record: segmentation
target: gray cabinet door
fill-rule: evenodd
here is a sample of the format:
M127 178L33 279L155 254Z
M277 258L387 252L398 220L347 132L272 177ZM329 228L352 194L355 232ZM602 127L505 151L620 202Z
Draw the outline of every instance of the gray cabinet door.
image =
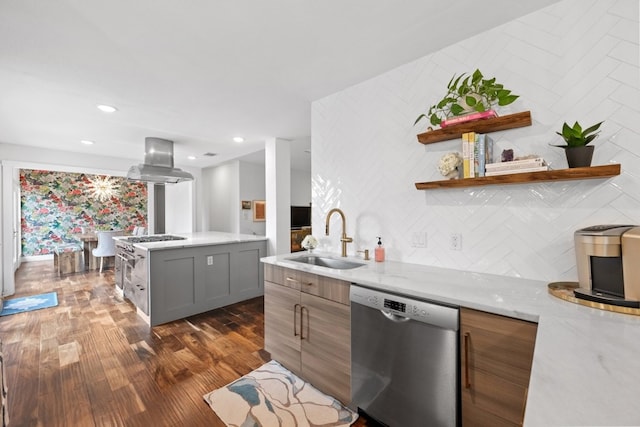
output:
M212 303L223 298L230 296L232 292L231 279L231 263L232 255L230 251L225 252L220 252L213 254L206 255L207 263L204 276L205 288L205 293L204 298L208 303Z
M148 258L149 267L150 317L151 326L186 317L263 295L263 270L259 259L266 255L266 241L252 242L192 247L149 251Z

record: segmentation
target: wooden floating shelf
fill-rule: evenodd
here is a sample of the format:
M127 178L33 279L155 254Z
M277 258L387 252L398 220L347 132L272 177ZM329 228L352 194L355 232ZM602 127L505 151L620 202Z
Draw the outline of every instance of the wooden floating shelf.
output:
M415 185L418 190L422 190L448 188L461 188L494 185L521 184L525 183L538 182L578 180L601 178L607 178L619 175L621 169L620 164L609 164L599 166L575 168L535 172L529 172L495 176L448 180L436 181L417 183Z
M509 115L493 118L477 120L450 126L422 133L417 135L418 141L423 144L429 144L459 138L465 133L469 132L486 133L529 126L532 124L530 111L526 111Z

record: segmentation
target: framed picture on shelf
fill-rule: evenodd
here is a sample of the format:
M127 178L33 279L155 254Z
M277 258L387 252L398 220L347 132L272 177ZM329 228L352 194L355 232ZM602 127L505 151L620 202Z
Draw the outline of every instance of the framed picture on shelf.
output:
M241 205L243 210L250 210L252 206L252 205L251 201L243 201L245 200L241 201Z
M254 222L258 222L265 221L266 219L266 210L265 201L263 200L254 200L253 203L253 220Z

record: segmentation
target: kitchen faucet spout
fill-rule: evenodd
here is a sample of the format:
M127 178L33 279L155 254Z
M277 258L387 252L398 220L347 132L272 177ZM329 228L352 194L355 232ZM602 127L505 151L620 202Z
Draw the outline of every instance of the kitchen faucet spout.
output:
M328 237L330 226L330 219L332 214L336 212L341 216L342 224L342 232L340 241L341 241L342 248L341 257L347 257L347 244L354 240L346 235L346 221L345 216L342 210L338 208L332 208L328 213L326 217L325 233Z

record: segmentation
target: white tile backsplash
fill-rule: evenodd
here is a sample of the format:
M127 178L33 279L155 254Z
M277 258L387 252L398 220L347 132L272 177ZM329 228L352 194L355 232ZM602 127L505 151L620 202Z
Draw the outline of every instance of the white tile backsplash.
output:
M638 18L638 0L620 0L612 2L611 7L607 9L607 12L613 15L624 18ZM638 31L636 27L636 35Z
M340 221L337 215L332 220L330 237L324 237L325 214L334 206L345 210L348 234L355 239L348 247L350 253L367 248L373 251L377 236L383 236L388 259L467 270L546 280L576 280L573 231L588 225L611 222L640 223L640 110L637 105L640 70L638 62L638 2L630 0L565 0L545 9L493 29L313 103L312 110L312 185L314 234L321 238L322 248L339 254ZM458 140L422 146L415 136L426 129L426 121L413 128L415 118L443 95L451 75L470 72L479 67L486 76L492 76L522 97L500 113L531 110L533 126L490 134L497 144L496 156L504 148L514 148L517 154L538 153L557 169L567 167L563 150L548 145L562 142L555 133L564 121L590 123L605 120L600 138L595 141L594 164L621 162L622 175L609 179L423 191L415 190L415 182L442 179L435 167L441 155L460 149ZM411 244L413 232L427 232L427 248L414 248ZM450 233L462 233L462 251L450 250Z

